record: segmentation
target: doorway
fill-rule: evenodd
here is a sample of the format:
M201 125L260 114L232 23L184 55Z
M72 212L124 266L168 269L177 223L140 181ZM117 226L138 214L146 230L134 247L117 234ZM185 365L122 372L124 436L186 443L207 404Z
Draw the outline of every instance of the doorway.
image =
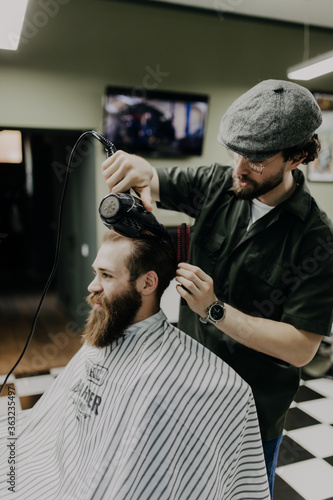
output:
M30 304L38 304L54 263L59 221L59 211L65 180L65 175L70 152L83 131L64 130L18 129L22 137L22 163L0 163L0 302L3 306L0 310L0 356L5 356L8 362L8 352L20 353L29 332L27 323L24 328L17 328L15 321L21 321L23 316L32 320L36 309ZM87 287L92 277L91 264L96 252L95 154L93 141L85 139L77 150L72 162L62 213L62 232L59 261L55 275L50 285L45 304L51 302L57 330L76 332L77 337L85 321L88 309L83 298L87 295ZM41 341L41 347L49 345L52 322L48 318L47 327L36 324L36 339ZM19 312L10 307L15 304L20 304ZM51 364L56 367L58 359L53 359ZM69 356L73 356L73 350L69 348ZM63 322L59 326L60 316ZM1 369L1 373L8 371Z

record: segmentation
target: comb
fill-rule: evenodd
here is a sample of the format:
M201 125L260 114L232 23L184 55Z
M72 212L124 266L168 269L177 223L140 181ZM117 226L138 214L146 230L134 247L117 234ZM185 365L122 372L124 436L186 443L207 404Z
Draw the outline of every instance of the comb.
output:
M185 223L183 223L177 227L177 263L184 262L189 262L190 256L190 227ZM184 298L181 298L181 305L186 305L186 302Z
M190 252L190 227L186 223L180 224L177 229L177 259L178 263L183 262L189 262Z

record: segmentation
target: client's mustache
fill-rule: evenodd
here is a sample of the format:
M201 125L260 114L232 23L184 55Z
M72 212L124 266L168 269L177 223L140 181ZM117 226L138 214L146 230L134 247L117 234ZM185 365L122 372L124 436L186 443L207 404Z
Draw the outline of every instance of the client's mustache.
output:
M103 306L104 307L106 307L106 304L107 300L103 292L94 292L85 298L85 299L88 304L92 307L97 303Z

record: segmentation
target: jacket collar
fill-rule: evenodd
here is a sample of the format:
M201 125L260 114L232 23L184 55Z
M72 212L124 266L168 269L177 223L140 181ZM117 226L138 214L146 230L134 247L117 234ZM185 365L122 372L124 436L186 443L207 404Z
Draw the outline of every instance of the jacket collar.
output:
M308 188L305 182L305 178L303 172L298 169L294 169L293 175L297 185L296 189L292 195L285 201L280 205L281 210L289 211L300 217L303 221L306 219L310 211L312 197Z

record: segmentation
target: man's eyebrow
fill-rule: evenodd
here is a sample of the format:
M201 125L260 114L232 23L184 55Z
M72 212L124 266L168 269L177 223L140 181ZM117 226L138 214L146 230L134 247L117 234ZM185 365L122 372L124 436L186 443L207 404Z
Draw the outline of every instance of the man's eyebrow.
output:
M98 267L96 268L93 263L92 266L92 267L94 271L98 271L97 270L101 272L105 272L109 274L116 274L116 272L110 269L105 268L101 267Z

